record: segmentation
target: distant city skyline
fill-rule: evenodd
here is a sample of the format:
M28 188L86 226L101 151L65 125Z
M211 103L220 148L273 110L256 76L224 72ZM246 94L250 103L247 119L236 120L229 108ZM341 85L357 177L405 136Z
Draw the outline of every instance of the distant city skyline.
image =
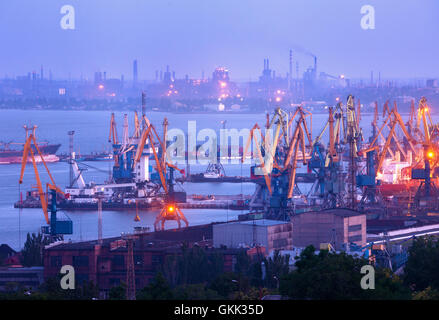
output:
M284 77L289 69L289 50L293 49L294 73L298 61L300 77L313 63L313 55L318 56L318 70L334 75L344 74L349 78L369 78L372 70L377 79L379 71L383 79L435 78L439 76L439 44L435 41L439 24L439 2L432 0L412 1L344 0L324 1L263 0L217 1L194 0L108 1L98 0L92 2L55 0L49 2L25 0L0 3L0 37L2 44L0 55L0 76L16 77L35 71L38 75L43 64L46 79L51 71L54 79L85 78L92 80L95 71L107 72L109 78L120 78L123 74L126 82L132 80L134 59L138 61L138 80L154 80L156 71L165 70L168 64L180 79L187 75L192 78L210 77L215 67L222 66L229 68L231 78L238 81L257 80L263 67L263 59L269 58L271 68ZM75 30L62 30L60 8L67 4L75 7ZM360 25L362 6L368 4L375 8L375 30L363 30Z

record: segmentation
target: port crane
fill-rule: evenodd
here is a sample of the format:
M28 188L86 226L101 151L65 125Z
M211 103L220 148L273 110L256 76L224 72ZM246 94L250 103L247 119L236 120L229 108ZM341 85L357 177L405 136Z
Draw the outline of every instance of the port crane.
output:
M438 125L433 123L431 118L429 106L427 104L427 99L423 96L419 102L417 113L416 126L415 131L422 140L420 142L422 146L422 157L416 164L412 166L411 175L411 179L420 181L420 182L414 198L414 203L413 203L415 210L419 211L431 209L436 211L439 206L437 199L438 190L432 178L437 178L437 171L439 164L439 160L438 133ZM423 132L420 128L421 121L422 122ZM424 168L420 167L422 162L424 163Z
M357 175L357 186L363 189L363 194L360 203L360 208L364 209L366 205L378 205L383 202L376 186L380 185L384 161L389 153L394 160L398 151L403 156L406 162L412 162L412 154L417 154L415 149L416 141L407 129L400 114L398 113L396 103L391 111L388 107L388 102L386 102L383 113L386 117L378 131L375 131L372 141L364 148L358 152L358 155L366 157L366 173ZM401 130L406 143L409 147L409 151L407 153L398 138L396 132L398 126ZM377 143L379 135L383 137L384 144L381 148ZM385 139L382 133L385 127L389 128L389 132ZM393 141L397 149L392 152L391 145ZM376 125L376 117L372 125ZM377 106L375 110L375 115L377 115Z
M184 174L184 170L180 170L174 165L166 161L166 147L164 143L160 138L155 128L152 124L150 123L142 133L136 152L134 160L135 163L139 162L146 144L149 141L154 157L156 164L156 168L160 178L161 184L165 193L164 205L155 220L154 225L155 230L164 230L164 222L170 220L177 221L179 229L181 226L181 221L183 221L187 227L189 224L185 216L176 204L173 186L173 174L174 170L178 170L182 174ZM155 142L156 138L162 151L162 157L159 157L155 147ZM168 166L170 168L170 172L168 181L166 181L167 171ZM167 121L165 121L165 125L167 125Z
M29 154L31 158L36 179L38 192L45 219L48 226L42 228L43 234L50 237L53 240L62 239L64 234L73 234L73 225L71 220L57 220L57 214L56 199L57 193L68 199L69 195L64 193L56 184L49 170L42 154L39 149L39 148L33 132L27 136L26 141L24 145L19 182L20 186L23 182L23 177ZM46 183L46 192L44 192L37 166L35 156L35 150L42 162L50 179L51 183ZM48 201L47 197L49 193L49 189L51 197L50 210L51 215L49 220L48 207Z
M245 161L250 144L254 142L254 150L259 161L259 165L251 167L251 176L254 177L255 169L260 169L266 183L258 183L256 190L250 203L250 207L264 207L265 216L270 219L289 220L290 211L288 203L291 201L296 184L297 163L301 158L305 165L309 156L307 153L306 137L310 146L312 142L310 133L306 121L307 113L301 106L296 109L294 114L289 114L279 108L276 109L271 121L267 115L266 130L266 136L263 135L259 126L256 123L251 130L241 159L241 163ZM294 130L290 129L296 120Z

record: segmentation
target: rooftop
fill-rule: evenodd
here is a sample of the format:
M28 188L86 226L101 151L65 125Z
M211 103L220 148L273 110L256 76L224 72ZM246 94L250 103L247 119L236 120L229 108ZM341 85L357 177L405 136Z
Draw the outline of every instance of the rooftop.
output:
M335 208L331 209L324 209L317 211L309 211L301 213L298 215L314 213L321 214L325 213L326 214L332 214L336 216L345 217L350 217L364 215L364 213L361 213L355 210L354 210L347 208Z
M209 242L212 238L212 224L207 224L178 229L171 229L163 231L136 233L123 235L116 237L106 238L102 239L101 247L114 248L112 251L121 250L126 250L126 247L123 242L125 236L134 237L134 249L151 250L149 251L177 248L179 248L183 242L202 245L210 244ZM62 241L55 243L53 243L45 247L46 250L94 250L95 246L99 245L99 240L90 240L88 241L75 242L69 241ZM116 242L121 241L120 244Z
M220 225L235 224L247 225L266 226L272 226L286 224L290 222L286 221L275 220L263 219L256 219L256 220L236 221L222 224Z

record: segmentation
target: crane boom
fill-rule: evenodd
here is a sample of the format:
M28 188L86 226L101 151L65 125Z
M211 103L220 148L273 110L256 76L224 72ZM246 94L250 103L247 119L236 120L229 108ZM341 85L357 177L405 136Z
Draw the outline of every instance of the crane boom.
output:
M35 158L34 152L32 148L32 142L34 145L36 150L42 161L52 183L53 184L47 184L47 186L55 190L63 195L65 195L57 186L50 172L44 159L43 155L38 147L36 140L33 134L30 134L26 140L24 147L20 173L19 184L23 184L23 177L25 168L27 163L28 155L30 154L36 179L38 192L40 198L41 204L45 218L47 224L50 224L48 214L47 200L42 185Z

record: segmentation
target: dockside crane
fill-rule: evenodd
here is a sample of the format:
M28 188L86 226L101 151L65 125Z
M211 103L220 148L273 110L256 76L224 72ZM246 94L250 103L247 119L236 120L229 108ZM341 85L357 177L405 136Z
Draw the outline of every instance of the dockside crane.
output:
M255 146L254 151L257 155L259 161L259 165L252 167L252 178L254 175L254 170L260 168L264 177L265 183L259 183L250 203L250 207L263 206L265 217L272 219L283 220L289 219L290 211L288 203L292 197L296 182L297 162L301 159L305 165L309 156L306 149L312 145L311 135L305 120L308 115L302 107L297 107L295 114L288 114L280 109L276 109L271 121L267 115L266 133L265 138L259 127L256 123L251 130L241 160L243 163L246 158L248 149L253 140ZM273 137L270 136L270 132L274 132ZM305 142L307 136L308 146ZM296 126L291 130L293 124ZM264 156L261 154L264 150Z
M20 186L23 182L23 177L29 154L31 158L36 179L38 192L45 219L48 226L42 228L43 234L50 237L52 241L62 239L64 234L73 234L73 225L71 220L57 220L57 204L56 197L57 193L68 199L69 195L64 193L56 184L49 170L35 138L34 133L30 133L27 137L24 147L19 182ZM51 183L46 183L46 192L44 192L37 166L34 149L35 149L43 164L50 179ZM49 220L48 207L48 201L47 197L50 191L51 196L50 211L51 215Z
M411 136L398 112L396 102L392 110L385 108L383 113L386 117L382 125L374 136L370 144L358 152L358 156L366 156L366 174L357 174L357 186L363 189L363 194L360 203L360 210L364 209L366 205L379 205L382 201L381 197L377 191L377 187L380 183L380 177L382 174L383 165L388 153L395 159L395 154L391 149L392 140L396 146L398 151L402 154L406 161L411 161L412 157L408 153L416 154L416 148L415 150L416 140ZM406 143L409 147L408 151L403 148L401 143L398 138L396 132L398 126L401 130ZM385 141L384 145L380 147L377 142L380 135ZM389 133L385 139L383 133L385 127L389 127Z
M430 113L430 109L427 103L427 99L422 97L419 103L417 115L416 131L422 139L420 142L422 146L422 158L412 167L411 174L411 179L420 181L420 183L414 198L414 209L420 212L431 209L436 211L439 207L439 203L437 199L438 191L432 178L437 177L437 169L439 165L439 148L437 139L438 137L438 125L433 123ZM424 168L419 168L422 162L424 163ZM420 127L421 121L423 128L423 133Z
M181 221L185 222L186 228L189 224L188 221L181 210L178 207L175 200L173 186L173 174L174 170L178 170L182 174L184 174L184 170L180 170L174 165L166 161L166 145L161 139L153 125L149 124L143 131L139 142L134 160L135 163L139 162L148 140L153 153L156 164L156 168L160 178L161 184L165 193L164 205L156 218L154 225L155 231L164 230L164 223L170 220L177 221L179 229L181 226ZM156 139L162 151L162 157L159 157L155 147L155 143ZM167 167L171 168L168 181L166 181L166 177Z

